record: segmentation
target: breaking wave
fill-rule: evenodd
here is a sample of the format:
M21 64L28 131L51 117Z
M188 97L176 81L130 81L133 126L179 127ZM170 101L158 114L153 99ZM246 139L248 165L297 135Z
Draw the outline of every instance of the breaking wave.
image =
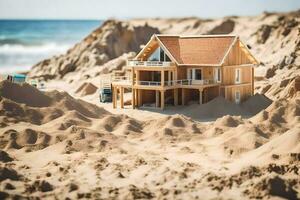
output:
M33 55L40 54L46 54L50 55L54 53L63 53L68 50L71 46L72 45L63 44L65 45L59 45L55 43L47 43L49 44L37 45L32 46L17 44L8 44L0 45L0 54L5 55L9 55L14 54L12 55L21 54L27 54L25 55L31 54L35 54Z

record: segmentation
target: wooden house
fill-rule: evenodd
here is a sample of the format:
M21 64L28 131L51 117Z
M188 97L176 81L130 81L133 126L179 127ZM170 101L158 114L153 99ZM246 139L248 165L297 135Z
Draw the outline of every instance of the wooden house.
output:
M134 60L128 60L126 69L130 71L129 76L112 82L113 96L113 107L117 106L118 92L120 96L121 107L124 108L124 88L132 88L132 104L133 108L147 105L159 107L164 110L165 105L185 105L191 101L196 101L200 104L205 103L218 96L222 96L227 100L239 103L245 100L253 94L254 86L254 66L259 63L250 52L246 45L242 42L238 36L228 35L210 35L190 36L168 35L153 35L150 40L138 54Z

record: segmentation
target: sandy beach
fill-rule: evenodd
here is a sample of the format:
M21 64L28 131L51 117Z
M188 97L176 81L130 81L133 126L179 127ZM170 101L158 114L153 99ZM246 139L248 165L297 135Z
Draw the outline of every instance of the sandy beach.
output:
M300 193L300 73L300 46L299 11L288 13L266 13L252 17L231 17L213 20L203 20L196 18L172 19L141 19L121 21L109 20L82 41L74 46L65 54L53 57L36 64L27 75L31 79L45 83L44 89L38 89L27 84L17 84L6 81L0 83L0 199L191 199L300 199ZM135 55L141 44L145 44L144 32L151 34L157 32L165 33L194 34L214 33L221 31L228 34L228 29L230 34L239 34L262 63L255 69L255 95L240 104L227 101L222 97L218 97L204 104L192 103L186 106L166 106L165 110L150 108L132 109L131 104L114 110L111 103L99 103L99 87L101 79L112 74L114 70L123 70L127 59ZM109 38L114 38L120 45L113 48ZM125 101L130 100L131 92L125 92ZM138 38L133 42L127 38Z

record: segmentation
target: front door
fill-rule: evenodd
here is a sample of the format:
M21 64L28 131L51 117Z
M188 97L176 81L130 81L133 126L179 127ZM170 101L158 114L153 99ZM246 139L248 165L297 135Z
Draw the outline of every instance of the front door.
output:
M203 76L202 69L198 68L191 68L193 69L189 69L188 74L188 79L191 79L191 83L194 84L203 84Z

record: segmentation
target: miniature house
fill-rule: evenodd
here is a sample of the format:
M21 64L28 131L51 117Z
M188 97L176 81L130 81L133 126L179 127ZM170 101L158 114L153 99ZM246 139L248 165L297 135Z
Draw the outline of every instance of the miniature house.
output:
M153 35L150 40L134 59L128 61L126 69L130 70L130 76L126 78L120 78L112 82L113 96L113 106L117 107L117 96L120 91L120 97L121 107L124 108L124 88L132 88L132 104L133 108L148 105L158 107L164 109L165 105L185 105L192 101L196 101L200 104L208 102L218 96L222 96L227 100L239 103L243 101L253 94L254 86L254 66L259 63L253 56L248 49L237 36L227 35L176 36L170 35Z

